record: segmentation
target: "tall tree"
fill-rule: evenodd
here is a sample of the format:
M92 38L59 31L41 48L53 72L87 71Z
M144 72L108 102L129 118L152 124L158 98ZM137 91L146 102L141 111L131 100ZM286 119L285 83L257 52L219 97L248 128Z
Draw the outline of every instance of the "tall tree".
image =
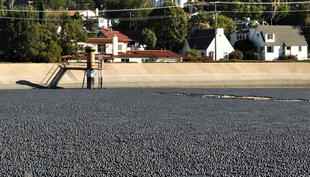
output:
M185 41L185 37L187 34L187 18L186 14L182 8L176 7L174 3L168 2L163 3L160 7L170 7L168 8L157 8L153 9L149 17L149 26L156 35L157 41L157 48L168 49L170 49L176 51L179 49L181 44Z
M32 25L36 21L32 19L38 19L39 14L36 12L26 12L21 10L29 10L29 8L16 8L15 11L10 11L6 13L6 17L11 18L9 19L0 19L0 48L3 52L2 53L3 55L1 59L7 61L13 62L17 62L20 61L20 56L21 52L20 52L24 47L24 46L27 41L27 36L26 32L28 27Z
M113 27L119 30L130 31L140 31L144 28L146 27L146 21L145 19L149 14L151 10L136 10L132 11L128 10L123 12L113 11L114 12L109 11L104 14L105 17L113 21L114 19L118 19L119 23L114 23ZM151 7L150 6L149 0L105 0L105 4L104 5L106 9L107 10L128 9L138 9Z
M156 36L154 32L149 29L145 28L146 29L143 29L140 35L139 42L142 45L146 45L146 49L150 50L155 48L157 39L156 40Z
M21 60L24 62L38 62L53 63L59 61L61 55L60 55L62 50L58 42L60 36L57 32L57 29L54 24L50 23L45 25L40 24L39 22L28 27L27 32L27 41L25 44L25 46L21 52Z
M1 9L0 16L4 16L3 6L4 0L0 0L0 7Z
M74 55L77 57L79 57L79 50L81 50L79 46L76 44L79 42L86 42L88 38L87 35L87 34L83 29L83 23L82 23L79 21L72 21L74 22L66 23L62 28L62 30L60 34L61 36L59 43L62 49L62 55Z

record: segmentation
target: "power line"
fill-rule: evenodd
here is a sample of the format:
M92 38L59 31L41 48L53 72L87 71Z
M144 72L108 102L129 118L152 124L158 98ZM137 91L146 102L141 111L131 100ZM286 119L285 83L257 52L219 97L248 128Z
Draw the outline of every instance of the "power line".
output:
M209 4L245 4L250 5L248 4L257 5L267 5L282 4L286 4L284 5L291 4L289 5L296 4L305 4L310 3L310 1L289 2L223 2L219 1L217 2L209 2ZM179 8L181 7L173 6L167 6L165 7L153 7L145 8L127 9L119 9L103 10L99 10L99 12L116 12L133 11L152 10L171 8ZM10 11L29 12L47 12L44 10L27 10L9 9L3 9L3 11ZM200 4L193 4L189 5L184 5L184 7L191 6L200 6ZM52 11L48 11L51 12L69 12L67 11L54 10ZM71 10L74 11L88 11L86 10ZM88 10L91 11L95 11L93 10Z

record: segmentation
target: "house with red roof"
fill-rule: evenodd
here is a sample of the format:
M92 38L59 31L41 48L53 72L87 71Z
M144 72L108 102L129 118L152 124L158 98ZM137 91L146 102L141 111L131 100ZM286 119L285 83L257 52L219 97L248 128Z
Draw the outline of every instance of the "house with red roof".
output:
M98 38L109 38L111 39L116 35L120 41L127 42L127 47L130 47L129 51L130 50L137 50L138 48L142 48L144 47L139 45L139 40L140 32L134 31L116 31L111 29L105 28L100 28L99 35L98 33Z
M183 57L180 55L168 50L144 50L144 48L136 47L135 46L135 50L132 50L133 47L128 47L129 42L132 40L129 36L125 36L119 35L122 37L120 38L116 35L121 33L116 32L112 38L89 38L85 45L92 46L96 46L95 57L100 58L104 57L104 61L115 62L126 62L128 63L133 62L137 63L154 62L171 62L182 61ZM111 32L106 35L110 37Z

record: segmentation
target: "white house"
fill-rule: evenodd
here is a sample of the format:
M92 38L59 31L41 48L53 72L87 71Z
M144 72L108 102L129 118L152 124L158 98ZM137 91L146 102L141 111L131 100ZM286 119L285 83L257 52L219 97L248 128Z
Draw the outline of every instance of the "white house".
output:
M185 3L189 0L150 0L150 4L152 5L159 6L165 3L166 1L173 2L177 5L176 6L183 8Z
M218 60L222 58L228 59L228 54L235 50L234 49L224 34L224 30L223 28L219 28L217 29L216 42L216 59L215 56L215 30L213 29L195 30L188 40L186 40L182 49L181 54L182 56L186 56L186 54L190 49L194 49L198 51L199 52L201 56L213 56L214 60Z
M254 51L259 53L261 60L271 61L278 60L279 56L283 54L288 55L297 55L298 60L303 60L307 59L308 49L307 50L308 45L304 36L300 28L300 27L285 25L281 26L280 24L275 26L259 26L256 28L244 30L232 33L230 36L233 46L235 42L241 40L248 39L254 43Z
M95 23L94 27L110 28L108 27L112 26L111 21L108 20L99 16L99 11L97 7L95 11L91 10L72 10L67 12L69 16L73 16L76 12L79 12L83 17L84 22L85 20L90 19L94 21Z
M136 48L136 50L132 50L132 47L128 47L128 42L129 44L128 38L123 37L121 40L115 33L112 38L90 38L85 44L85 46L95 46L96 48L95 55L97 59L103 56L105 61L116 62L128 62L126 63L133 62L139 63L152 62L171 62L182 61L183 57L180 55L175 53L168 50L144 50L144 48ZM82 55L81 59L85 59L86 57Z

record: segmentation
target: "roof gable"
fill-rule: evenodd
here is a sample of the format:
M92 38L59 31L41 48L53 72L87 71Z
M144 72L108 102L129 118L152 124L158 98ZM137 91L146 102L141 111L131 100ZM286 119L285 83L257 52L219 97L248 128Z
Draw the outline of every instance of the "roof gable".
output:
M265 45L278 46L286 45L287 46L306 46L308 45L306 41L305 37L300 27L285 25L277 25L275 26L260 26L258 27L259 31L264 33L267 34L275 34L275 42L266 42L264 39Z
M140 32L134 31L116 31L105 28L101 28L103 29L100 29L100 32L106 36L106 38L113 38L114 35L116 35L120 40L125 41L139 41Z
M197 29L199 30L195 30L191 36L188 40L189 45L191 49L201 50L205 50L210 45L214 38L215 34L215 30L213 29L207 29L201 30Z

